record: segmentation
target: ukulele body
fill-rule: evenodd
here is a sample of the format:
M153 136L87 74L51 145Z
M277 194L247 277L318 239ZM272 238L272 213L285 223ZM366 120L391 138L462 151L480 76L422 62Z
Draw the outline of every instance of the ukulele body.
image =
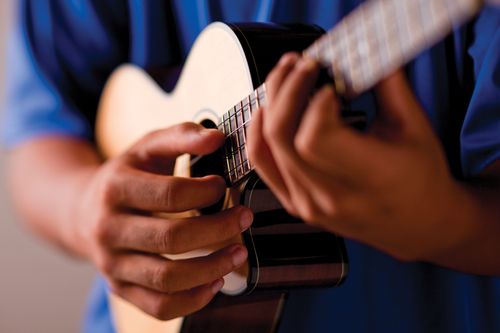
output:
M105 156L112 157L122 153L136 141L149 132L189 121L198 122L207 127L217 127L223 114L262 84L267 74L277 62L282 54L288 51L302 51L321 35L322 31L316 27L302 25L289 27L259 24L231 25L215 22L202 32L193 46L174 89L168 93L162 88L167 79L157 72L154 79L144 71L132 65L123 65L112 74L103 92L98 112L96 132L98 145ZM270 332L276 330L284 299L280 292L275 296L267 291L283 291L293 288L337 286L347 276L347 257L342 239L333 234L324 232L288 215L265 184L252 172L248 177L229 188L224 201L207 210L182 213L187 216L212 212L239 204L249 206L254 213L254 224L238 241L244 242L249 252L248 264L244 268L225 277L224 294L234 296L218 296L214 302L184 322L180 319L164 322L152 318L125 301L113 295L109 296L115 324L118 333L145 332L220 332L237 330L241 332ZM219 153L201 158L193 164L193 157L184 154L176 160L174 175L184 177L223 174L224 159ZM180 256L187 257L204 255L216 249L206 249ZM251 302L255 308L267 309L264 304L271 304L269 310L258 312L246 306ZM223 321L212 325L207 322L214 316ZM253 312L258 318L248 317ZM173 259L180 257L167 256Z

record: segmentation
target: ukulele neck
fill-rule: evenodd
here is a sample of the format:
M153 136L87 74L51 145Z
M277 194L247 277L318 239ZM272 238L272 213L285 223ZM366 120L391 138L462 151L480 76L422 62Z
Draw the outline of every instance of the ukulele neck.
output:
M229 184L234 185L240 181L254 169L248 158L246 143L247 143L246 137L247 129L252 118L252 113L257 110L266 103L266 86L263 84L256 89L224 114L218 126L219 130L224 133L226 137L224 147L224 177Z
M408 62L424 49L431 46L446 36L450 31L475 15L483 5L483 0L371 0L363 3L336 26L303 51L303 56L311 58L329 70L333 78L337 94L348 97L354 97L373 87L377 82ZM223 115L218 127L226 136L224 148L224 176L228 184L234 185L252 171L253 167L248 158L246 143L246 133L254 111L266 102L266 89L264 83Z
M337 94L352 97L357 95L371 88L379 81L414 58L417 54L441 40L454 28L472 18L480 9L485 1L479 0L370 0L363 3L348 15L343 20L304 51L304 56L312 58L324 66L330 69L335 83Z

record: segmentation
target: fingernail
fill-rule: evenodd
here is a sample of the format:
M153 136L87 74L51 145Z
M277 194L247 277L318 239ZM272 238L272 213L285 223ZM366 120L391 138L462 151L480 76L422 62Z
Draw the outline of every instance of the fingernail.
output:
M247 251L240 247L241 246L236 246L231 252L233 265L235 266L239 266L244 263L247 258Z
M219 279L212 283L211 288L211 289L214 294L221 290L224 284L224 280L223 279Z
M240 226L242 231L243 231L249 228L253 221L253 215L249 209L243 209L243 210L240 216Z
M316 66L315 62L311 59L307 58L303 58L299 61L298 66L301 68L305 70L311 70Z

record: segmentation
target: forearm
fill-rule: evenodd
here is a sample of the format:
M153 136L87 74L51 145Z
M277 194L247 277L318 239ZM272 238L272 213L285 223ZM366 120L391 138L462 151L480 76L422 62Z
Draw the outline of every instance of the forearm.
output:
M500 275L500 162L496 162L491 166L475 181L470 182L458 183L456 190L450 201L450 206L446 208L446 221L435 230L442 238L444 243L449 241L448 246L442 251L438 251L423 259L447 267L475 274L494 275Z
M77 236L77 220L74 215L75 207L81 195L84 186L101 163L100 159L93 146L86 142L64 137L49 137L35 140L24 144L10 153L8 157L8 180L14 203L21 219L34 231L71 254L77 256L83 256L85 251Z

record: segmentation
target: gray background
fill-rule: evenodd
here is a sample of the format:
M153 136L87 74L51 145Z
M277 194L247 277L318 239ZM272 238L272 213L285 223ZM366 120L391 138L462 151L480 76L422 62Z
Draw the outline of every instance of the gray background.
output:
M15 217L10 206L6 190L5 167L5 152L0 150L0 333L35 333L40 332L61 333L80 332L81 320L90 286L95 273L89 265L69 258L55 250L25 230ZM0 0L0 90L3 94L4 85L9 83L3 77L6 32L9 22L14 16L11 10L15 1L7 0Z

